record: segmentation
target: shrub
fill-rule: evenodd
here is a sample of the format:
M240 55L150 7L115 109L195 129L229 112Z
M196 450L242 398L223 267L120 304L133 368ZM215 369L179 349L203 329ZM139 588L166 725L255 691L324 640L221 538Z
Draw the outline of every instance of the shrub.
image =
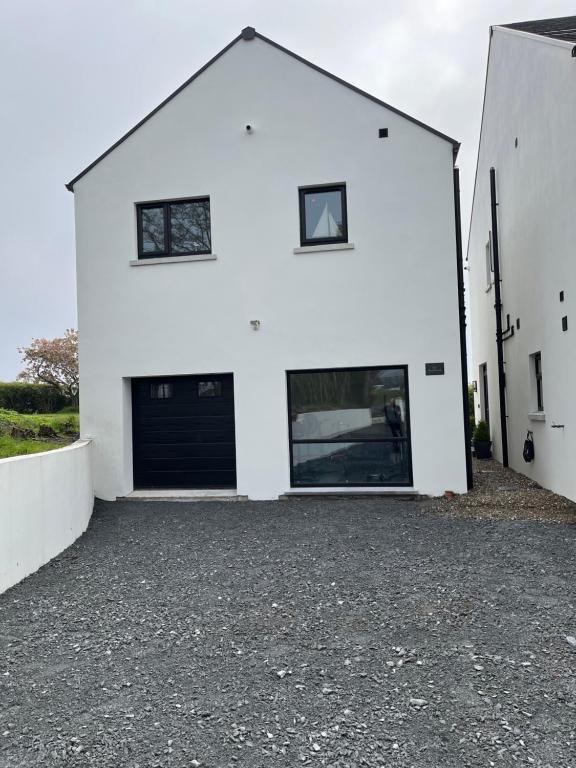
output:
M78 404L74 402L73 402L66 405L57 412L59 413L63 413L78 414L79 411Z
M14 382L0 383L0 407L22 413L52 413L60 410L70 403L70 399L54 388L47 385Z
M473 438L474 442L490 442L490 435L488 426L485 421L480 421L476 426L474 432Z

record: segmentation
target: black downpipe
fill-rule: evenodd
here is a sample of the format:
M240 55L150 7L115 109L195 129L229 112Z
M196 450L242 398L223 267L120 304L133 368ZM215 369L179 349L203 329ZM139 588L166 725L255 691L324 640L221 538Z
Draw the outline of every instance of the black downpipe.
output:
M504 467L508 467L508 446L506 404L506 386L504 366L502 328L501 276L500 272L497 209L495 168L490 168L490 189L492 232L492 249L494 273L495 302L494 306L496 315L496 335L497 355L500 417L502 452L502 463Z
M454 184L455 217L456 246L459 317L462 390L465 445L467 484L468 491L473 488L473 478L471 448L470 420L468 390L467 344L466 335L466 319L465 296L463 259L462 244L459 168L454 168L453 174Z

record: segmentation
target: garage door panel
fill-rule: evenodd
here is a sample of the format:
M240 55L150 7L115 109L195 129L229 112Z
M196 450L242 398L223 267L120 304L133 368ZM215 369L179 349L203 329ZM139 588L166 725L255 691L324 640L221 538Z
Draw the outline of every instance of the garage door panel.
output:
M162 458L178 458L182 457L193 458L201 458L206 455L218 457L235 459L235 445L233 442L223 443L225 442L206 444L200 443L180 442L182 443L162 444L160 451L156 443L147 443L139 446L138 451L139 457L144 460L150 458L158 457L161 453Z
M165 377L132 380L134 483L137 488L185 488L236 487L233 379L231 373L202 376Z
M212 472L204 470L200 470L196 472L188 471L184 472L180 471L165 471L151 471L141 476L140 488L184 488L188 489L201 488L212 488L225 489L235 487L236 477L235 472L218 471Z
M142 418L153 420L169 417L181 419L182 418L189 418L224 417L229 416L229 400L218 399L218 402L206 402L206 400L198 399L192 403L179 403L175 394L173 399L169 401L153 401L146 402L140 406ZM142 394L142 398L149 400L146 389Z
M186 456L177 458L169 457L151 457L143 459L141 463L141 467L145 472L162 471L179 471L194 472L203 470L230 472L235 470L235 461L234 457L212 457L208 456L199 458Z
M141 419L139 426L139 430L144 433L149 432L168 431L207 430L234 430L234 417L229 415L225 416L183 417L176 416L160 417L145 417Z
M225 443L230 442L231 432L227 429L210 429L196 430L192 429L179 429L181 430L167 429L163 430L159 429L153 432L139 433L143 441L148 443L153 442L158 444L173 443Z

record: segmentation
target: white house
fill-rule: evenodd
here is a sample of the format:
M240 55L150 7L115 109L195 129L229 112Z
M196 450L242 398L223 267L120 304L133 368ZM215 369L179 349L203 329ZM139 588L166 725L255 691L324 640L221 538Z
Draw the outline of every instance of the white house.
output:
M472 304L474 376L477 380L476 416L489 422L496 458L559 493L576 500L576 431L576 402L573 383L576 376L576 354L570 310L576 298L576 264L574 254L576 239L576 16L491 27L484 106L468 252ZM523 444L530 431L533 439L534 460L527 463L523 458Z
M81 432L94 441L96 495L111 500L139 489L218 489L257 499L273 499L285 493L352 489L436 494L467 491L464 404L464 323L454 162L458 143L308 62L248 28L67 186L75 195L81 384Z

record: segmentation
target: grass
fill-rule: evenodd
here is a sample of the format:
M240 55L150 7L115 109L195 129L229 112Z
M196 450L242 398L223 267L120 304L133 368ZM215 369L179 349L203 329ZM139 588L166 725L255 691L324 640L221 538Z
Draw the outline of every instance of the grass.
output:
M0 434L0 459L5 458L42 452L51 450L62 447L63 443L56 443L37 439L23 440L16 439L9 436Z
M72 441L73 435L79 431L79 414L70 411L51 414L23 414L13 411L0 408L0 458L23 455L56 449ZM44 439L38 437L38 432L41 426L52 427L58 438ZM32 431L34 436L23 438L11 437L10 433L13 427Z

